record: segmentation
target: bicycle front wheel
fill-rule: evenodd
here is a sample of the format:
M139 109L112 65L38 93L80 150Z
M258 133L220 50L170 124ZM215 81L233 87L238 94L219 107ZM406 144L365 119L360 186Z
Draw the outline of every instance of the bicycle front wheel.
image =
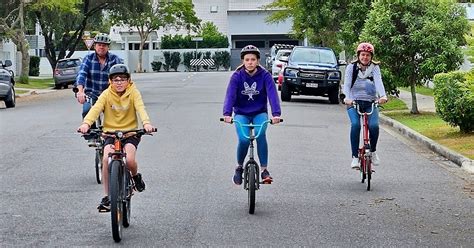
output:
M369 157L366 162L366 167L367 183L367 191L370 191L371 185L371 180L372 168L371 170L372 165L371 161L371 157Z
M102 183L102 165L103 153L101 149L96 149L95 161L95 165L96 179L97 183L100 184Z
M122 188L126 189L124 191L123 212L123 225L125 228L129 227L130 223L131 211L131 199L133 188L132 190L131 177L129 172L128 169L125 173L123 184L125 186Z
M248 174L247 172L248 178L248 200L249 210L249 214L254 214L255 208L256 188L256 165L254 164L249 164L248 167Z
M111 170L109 181L109 190L111 209L111 217L112 235L115 242L120 242L122 238L123 213L123 190L122 185L123 187L122 180L122 162L119 160L113 160L108 168Z

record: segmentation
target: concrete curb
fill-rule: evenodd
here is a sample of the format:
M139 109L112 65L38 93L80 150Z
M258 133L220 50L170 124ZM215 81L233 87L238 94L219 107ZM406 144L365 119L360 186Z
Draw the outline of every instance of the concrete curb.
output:
M27 91L26 93L16 94L16 95L18 98L25 97L33 95L43 94L57 91L53 89L39 89L21 88L16 88L15 86L15 90L22 90Z
M380 123L391 127L395 130L409 138L416 141L421 144L425 146L431 150L439 154L458 165L463 169L471 173L474 173L474 161L462 155L447 148L424 136L410 128L391 118L380 113Z

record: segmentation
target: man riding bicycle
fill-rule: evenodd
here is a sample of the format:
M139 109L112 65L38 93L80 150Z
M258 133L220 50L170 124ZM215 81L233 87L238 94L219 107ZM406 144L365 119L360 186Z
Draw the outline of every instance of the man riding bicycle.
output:
M77 95L77 101L83 105L82 117L84 118L101 93L109 86L108 79L109 70L114 65L123 63L122 59L116 55L109 52L109 46L111 41L107 34L101 33L94 36L94 48L95 52L85 56L77 76L75 86L78 90ZM91 140L89 142L89 146L95 146L96 143ZM86 97L90 97L89 101L87 101Z

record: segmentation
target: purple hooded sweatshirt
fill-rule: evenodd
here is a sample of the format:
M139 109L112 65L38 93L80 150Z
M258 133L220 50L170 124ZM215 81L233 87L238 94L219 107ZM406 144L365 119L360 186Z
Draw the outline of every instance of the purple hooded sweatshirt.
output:
M241 115L255 115L260 113L267 112L267 96L272 110L272 116L281 116L281 111L278 96L274 81L269 72L259 65L256 73L252 77L247 73L243 67L235 71L232 76L229 83L224 103L223 112L223 116L232 116L232 112Z

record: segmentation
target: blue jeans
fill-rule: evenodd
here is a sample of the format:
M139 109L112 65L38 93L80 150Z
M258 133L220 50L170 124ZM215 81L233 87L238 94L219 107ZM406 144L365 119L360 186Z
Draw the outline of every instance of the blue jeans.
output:
M90 110L92 106L97 100L98 99L92 99L92 104L90 100L86 100L83 104L82 116L83 118L84 119L87 114ZM95 123L96 122L92 123L91 128L92 129L93 129L97 128L95 124Z
M357 113L357 109L354 107L349 107L347 110L351 123L350 139L351 143L352 157L358 157L358 151L360 139L361 119L360 115ZM374 108L374 110L372 114L368 116L369 135L371 150L370 148L371 152L375 152L379 135L379 112L378 108ZM371 112L371 102L363 101L357 101L361 109L361 112Z
M235 124L238 138L237 159L238 165L243 165L245 157L246 157L250 143L250 140L243 136L245 135L249 136L250 132L250 127L241 127L237 124ZM266 137L265 133L266 129L266 125L264 125L259 136L256 140L257 144L257 152L260 163L262 167L266 167L268 163L268 149ZM248 124L252 123L256 125L259 125L268 120L268 113L261 113L253 116L241 115L235 114L234 119L238 121L242 124ZM257 131L261 128L259 127L254 128L254 132L259 132Z

